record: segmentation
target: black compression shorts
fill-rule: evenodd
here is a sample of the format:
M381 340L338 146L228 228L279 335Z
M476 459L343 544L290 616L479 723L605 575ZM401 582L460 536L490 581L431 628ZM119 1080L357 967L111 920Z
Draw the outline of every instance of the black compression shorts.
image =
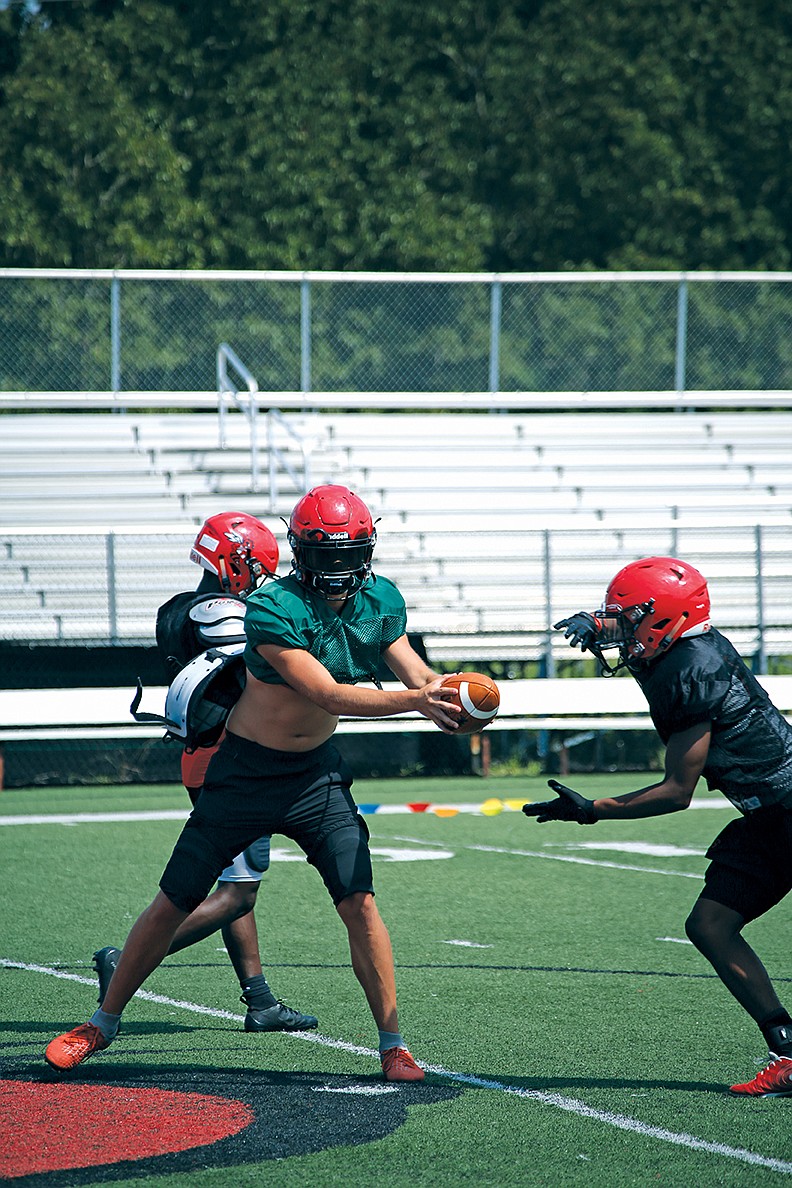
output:
M705 887L700 897L715 901L739 913L747 921L758 918L783 899L792 889L792 810L779 806L760 809L730 822L715 839L707 851L710 864L705 876Z
M162 876L159 887L179 909L191 912L208 894L219 873L241 852L262 836L279 832L295 841L319 871L335 904L355 892L374 892L368 841L368 830L351 794L352 777L334 745L329 741L310 752L279 752L259 745L228 732L207 770L205 783Z

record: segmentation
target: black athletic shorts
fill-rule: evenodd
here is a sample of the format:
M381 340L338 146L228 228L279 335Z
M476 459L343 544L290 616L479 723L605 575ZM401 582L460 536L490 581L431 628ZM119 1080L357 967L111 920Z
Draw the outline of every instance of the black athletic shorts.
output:
M710 899L736 911L748 921L758 918L783 899L792 889L792 809L775 806L757 810L730 822L713 841L706 854L710 861L701 898Z
M319 871L335 904L355 892L374 892L367 826L358 811L350 790L353 780L343 759L330 741L309 752L277 752L227 732L207 771L203 788L176 844L159 885L174 905L186 912L192 911L208 894L221 871L241 852L262 836L278 832L294 840Z

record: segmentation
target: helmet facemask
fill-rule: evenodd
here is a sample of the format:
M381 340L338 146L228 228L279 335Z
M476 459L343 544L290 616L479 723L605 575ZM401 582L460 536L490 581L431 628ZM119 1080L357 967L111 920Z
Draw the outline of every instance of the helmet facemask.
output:
M339 539L319 529L312 529L303 539L290 530L287 537L294 555L293 572L300 582L327 600L353 597L362 587L371 575L373 550L376 542L376 532L373 528L371 536L361 539Z
M652 615L655 600L651 599L644 603L624 609L616 605L607 605L596 611L596 617L602 624L596 640L587 648L594 653L605 675L614 675L629 664L640 661L646 650L645 646L638 637L637 633L647 617ZM602 653L606 650L619 648L619 660L611 665Z

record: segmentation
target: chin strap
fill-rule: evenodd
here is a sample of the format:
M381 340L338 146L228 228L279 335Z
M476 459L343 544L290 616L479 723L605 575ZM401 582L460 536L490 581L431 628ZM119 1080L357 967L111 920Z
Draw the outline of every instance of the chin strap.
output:
M311 571L303 568L295 561L292 566L292 575L304 586L325 599L345 595L347 601L354 597L364 586L371 576L370 570L363 578L358 578L357 574L349 574L352 585L345 589L341 589L335 592L323 589L321 583L328 576L320 573Z
M218 561L218 566L220 570L220 580L223 591L227 594L231 594L231 584L224 558L220 557Z
M619 660L613 665L609 664L604 655L600 646L596 644L588 648L594 655L598 662L603 676L610 677L614 676L628 664L628 660L620 653Z

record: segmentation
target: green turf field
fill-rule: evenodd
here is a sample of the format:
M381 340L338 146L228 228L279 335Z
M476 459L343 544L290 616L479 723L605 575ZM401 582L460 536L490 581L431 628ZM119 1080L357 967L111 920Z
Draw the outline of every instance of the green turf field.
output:
M455 1185L767 1185L792 1176L792 1099L738 1100L725 1091L732 1081L749 1079L766 1053L759 1033L684 937L684 918L700 888L706 845L733 814L726 802L655 820L595 825L536 824L505 803L546 797L543 778L359 781L354 790L359 804L401 806L417 802L463 806L454 816L430 812L369 812L378 903L393 937L403 1033L414 1055L430 1070L423 1086L383 1086L376 1054L376 1032L349 963L345 932L318 877L291 842L280 837L256 907L265 966L276 995L319 1016L319 1031L302 1035L245 1035L237 985L218 936L168 959L145 984L150 997L132 1000L114 1046L61 1079L44 1065L42 1052L52 1035L90 1017L97 997L90 956L100 945L123 943L130 924L149 901L180 825L175 819L121 819L120 815L187 811L181 788L123 787L17 790L0 793L0 866L4 898L0 918L0 1004L3 1102L32 1134L23 1164L9 1124L0 1126L0 1177L28 1185L147 1184L208 1188L230 1185L324 1186ZM788 1005L792 1000L789 955L791 900L746 930ZM160 1134L188 1133L188 1149L141 1158L124 1143L142 1127L134 1110L154 1090L178 1111L160 1114ZM177 1112L196 1097L219 1116L227 1106L246 1120L237 1133L203 1142L199 1126ZM629 790L654 778L617 775L570 779L584 794Z

